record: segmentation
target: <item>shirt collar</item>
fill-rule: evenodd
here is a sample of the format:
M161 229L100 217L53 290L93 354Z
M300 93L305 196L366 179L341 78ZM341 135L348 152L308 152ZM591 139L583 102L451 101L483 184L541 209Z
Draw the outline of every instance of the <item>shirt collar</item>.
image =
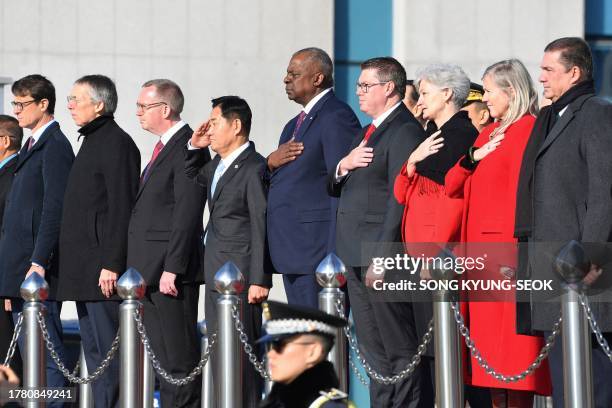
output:
M241 153L247 149L250 143L248 140L247 142L242 145L235 150L226 157L220 160L223 162L224 168L224 169L228 169Z
M401 99L399 102L394 105L375 119L373 119L372 123L376 128L380 127L380 126L385 119L402 103Z
M6 158L0 162L0 169L1 169L12 159L18 155L18 153L15 153L10 156Z
M31 136L33 137L34 141L34 143L36 143L47 128L52 124L56 122L54 119L53 119L48 122L35 131Z
M165 146L169 141L182 127L186 125L185 121L180 120L176 123L163 134L160 138L160 140L163 144Z
M328 88L321 92L311 99L303 109L305 113L305 114L309 114L312 109L321 98L325 95L331 91L331 88Z

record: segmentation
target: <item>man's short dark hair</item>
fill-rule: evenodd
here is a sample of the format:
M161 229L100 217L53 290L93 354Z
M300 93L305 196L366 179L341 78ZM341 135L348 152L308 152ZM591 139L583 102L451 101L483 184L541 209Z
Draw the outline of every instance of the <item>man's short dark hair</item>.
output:
M391 57L375 57L367 60L361 64L361 70L372 69L376 71L377 78L381 82L393 82L395 86L395 90L402 100L404 98L405 94L407 79L406 72L403 66L395 59Z
M407 80L406 85L411 87L409 95L408 95L415 105L416 104L419 98L419 94L417 88L414 84L414 80L410 79L411 80Z
M213 109L218 106L220 107L222 117L228 120L240 119L247 138L249 135L251 126L252 114L250 107L245 100L237 96L223 96L211 100Z
M12 84L11 90L14 95L22 97L30 96L38 102L44 99L48 100L48 105L47 112L50 114L54 114L54 109L56 101L56 97L54 85L44 76L38 74L34 74L23 77Z
M559 61L564 67L568 70L575 66L579 68L581 72L581 81L593 79L593 69L592 54L589 46L587 42L581 38L577 37L563 37L553 41L546 46L544 52L550 52L561 51Z
M333 63L329 55L323 50L319 48L315 47L308 47L300 50L293 54L295 56L301 54L305 54L308 56L308 60L313 62L317 65L318 69L324 77L324 79L321 85L322 88L328 88L332 87L334 83L333 76Z
M0 114L0 136L3 136L4 134L8 135L10 141L9 150L12 151L17 151L20 149L23 137L23 129L19 125L18 120L11 116L5 115Z
M171 110L178 115L182 112L184 104L184 96L179 86L175 82L168 79L154 79L146 82L142 85L142 88L154 86L156 90L157 95L162 98L163 101L167 103Z
M117 108L118 98L115 84L109 77L102 75L87 75L78 79L74 84L83 85L88 85L91 91L90 96L94 103L103 102L104 104L104 114L113 114Z

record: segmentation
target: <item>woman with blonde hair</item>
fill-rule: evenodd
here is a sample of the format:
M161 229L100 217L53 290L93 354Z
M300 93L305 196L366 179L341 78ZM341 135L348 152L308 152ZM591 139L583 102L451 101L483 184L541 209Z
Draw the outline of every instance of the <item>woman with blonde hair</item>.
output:
M485 243L482 247L490 250L484 273L471 276L485 276L489 279L501 280L512 278L516 267L515 253L512 249L517 240L513 237L517 186L522 157L538 111L537 95L530 77L524 65L516 58L495 63L486 69L482 78L484 90L483 100L487 105L495 122L484 128L469 151L447 174L445 180L446 193L451 197L464 198L464 213L462 229L462 240L471 243ZM516 308L513 292L507 292L500 296L501 301L478 301L473 297L468 303L468 317L470 331L476 346L492 368L505 375L514 375L526 369L535 359L543 345L542 337L516 334ZM490 388L494 407L532 407L534 394L550 395L551 389L547 360L536 371L519 381L507 383L497 380L485 372L472 356L471 364L472 370L471 381L472 385ZM511 243L507 245L486 246L486 243Z

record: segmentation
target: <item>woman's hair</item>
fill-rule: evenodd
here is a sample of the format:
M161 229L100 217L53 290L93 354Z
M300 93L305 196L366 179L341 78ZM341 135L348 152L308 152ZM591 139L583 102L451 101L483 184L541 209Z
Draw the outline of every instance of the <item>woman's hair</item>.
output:
M452 92L452 102L457 109L461 109L467 98L470 87L470 80L463 70L458 65L446 64L432 64L418 70L416 74L416 78L414 82L418 87L421 81L425 80L439 88L449 88Z
M500 126L491 134L491 138L499 134L504 133L507 128L527 113L536 116L539 110L537 96L531 77L522 62L517 59L508 59L496 63L488 67L483 74L482 78L488 77L507 94L510 100L508 110L503 118L497 118L500 122Z

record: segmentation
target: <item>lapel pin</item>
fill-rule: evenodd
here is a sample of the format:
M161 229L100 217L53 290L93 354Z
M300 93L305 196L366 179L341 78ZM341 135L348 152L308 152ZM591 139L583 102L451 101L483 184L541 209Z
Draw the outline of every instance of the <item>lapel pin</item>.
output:
M234 166L235 169L239 168L239 166L240 165L236 164Z

